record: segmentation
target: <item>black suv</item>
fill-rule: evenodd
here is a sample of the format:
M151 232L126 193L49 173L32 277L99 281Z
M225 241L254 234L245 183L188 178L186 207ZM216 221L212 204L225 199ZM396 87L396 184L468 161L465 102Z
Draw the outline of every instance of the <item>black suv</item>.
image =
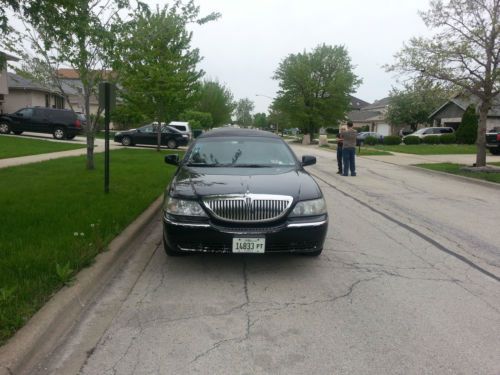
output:
M85 118L83 114L76 113L70 110L39 107L27 107L19 110L12 114L7 114L0 116L0 134L8 134L12 132L17 135L21 134L23 131L53 134L53 137L60 140L65 139L73 139L76 135L81 133L85 124Z

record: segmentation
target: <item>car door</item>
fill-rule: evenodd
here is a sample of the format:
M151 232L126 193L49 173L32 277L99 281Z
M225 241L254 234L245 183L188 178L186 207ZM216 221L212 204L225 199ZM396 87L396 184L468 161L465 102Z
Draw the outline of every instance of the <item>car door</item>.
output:
M33 109L31 108L24 108L15 113L15 116L13 116L13 125L12 130L15 131L32 131Z
M155 125L151 124L150 124L137 129L137 132L134 137L134 143L141 144L147 144L151 145L157 143L156 138L157 134L154 130Z
M46 109L42 108L36 108L33 110L33 114L30 131L37 132L50 133L50 130L48 126L49 120L48 116L48 112Z

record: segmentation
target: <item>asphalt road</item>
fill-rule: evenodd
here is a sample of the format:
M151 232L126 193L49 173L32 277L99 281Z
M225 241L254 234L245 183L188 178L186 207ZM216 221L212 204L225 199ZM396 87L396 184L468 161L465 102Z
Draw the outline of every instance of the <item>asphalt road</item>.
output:
M323 254L317 258L298 256L225 256L199 255L168 259L161 248L161 225L158 219L132 244L137 250L122 271L88 310L86 317L38 370L40 374L438 374L500 374L500 247L499 224L500 190L368 159L358 159L358 177L337 177L334 153L318 149L295 147L298 154L314 154L319 157L317 165L308 168L316 177L328 201L330 227Z

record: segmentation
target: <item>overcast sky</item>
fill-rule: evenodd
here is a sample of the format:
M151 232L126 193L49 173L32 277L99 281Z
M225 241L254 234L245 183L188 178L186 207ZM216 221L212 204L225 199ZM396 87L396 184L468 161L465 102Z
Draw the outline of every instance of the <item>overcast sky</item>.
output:
M386 73L381 65L392 62L392 55L402 47L403 42L413 36L429 34L417 12L428 8L428 0L356 0L198 0L203 15L215 11L223 14L219 20L194 28L193 46L198 47L204 59L201 65L208 78L218 79L230 88L237 100L246 97L255 102L255 112L266 112L271 99L255 96L259 94L273 97L278 89L277 81L272 80L273 73L281 60L289 54L311 49L321 43L346 46L355 67L355 73L364 80L355 96L369 102L385 97L396 81L391 74ZM150 4L158 3L152 0Z

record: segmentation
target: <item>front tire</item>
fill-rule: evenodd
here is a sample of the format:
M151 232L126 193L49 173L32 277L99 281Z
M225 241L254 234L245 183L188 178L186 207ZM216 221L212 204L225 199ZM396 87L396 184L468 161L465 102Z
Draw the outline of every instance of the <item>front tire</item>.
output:
M14 131L12 132L16 135L20 135L24 132L22 131Z
M3 122L4 123L0 123L0 134L9 134L11 130L10 127L11 126L7 123Z
M129 146L133 145L131 138L127 136L125 136L123 137L121 142L123 146Z
M176 141L172 139L171 139L167 141L167 147L170 149L174 149L178 147Z
M61 140L66 139L66 131L64 128L60 127L55 127L53 133L53 137L58 140Z
M490 151L492 155L500 155L500 147L496 147L498 148L490 148L489 151Z

